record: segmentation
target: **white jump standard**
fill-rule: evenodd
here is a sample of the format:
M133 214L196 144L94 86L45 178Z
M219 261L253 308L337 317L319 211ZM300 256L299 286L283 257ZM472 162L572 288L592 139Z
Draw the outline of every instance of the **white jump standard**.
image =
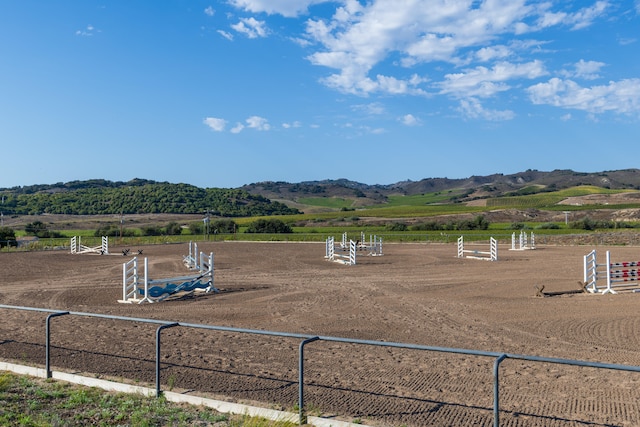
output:
M325 259L347 265L356 265L356 244L352 239L347 243L341 243L336 251L335 237L331 236L326 239ZM344 241L344 234L343 239Z
M80 236L74 236L71 238L70 247L72 254L95 253L103 255L109 255L108 242L108 236L101 236L101 246L90 247L82 244Z
M189 254L183 257L183 261L186 267L190 269L198 269L198 248L197 243L190 241L189 244Z
M374 235L369 235L369 243L367 243L364 232L361 232L361 239L357 242L357 249L362 250L369 250L368 256L383 256L382 245L382 238Z
M457 241L457 258L467 258L484 260L491 261L498 261L498 253L497 240L491 236L489 246L489 251L484 251L464 249L464 240L463 236L460 236ZM470 254L472 255L465 255Z
M531 250L536 248L535 243L535 236L533 232L530 233L530 239L527 238L527 232L521 231L517 240L516 239L516 235L515 231L512 235L512 241L511 250Z
M612 294L617 294L620 290L635 291L640 290L640 261L616 262L611 262L610 252L606 250L606 260L604 264L597 264L596 250L594 250L584 256L584 280L585 290L591 293ZM606 279L606 287L599 286L598 279Z

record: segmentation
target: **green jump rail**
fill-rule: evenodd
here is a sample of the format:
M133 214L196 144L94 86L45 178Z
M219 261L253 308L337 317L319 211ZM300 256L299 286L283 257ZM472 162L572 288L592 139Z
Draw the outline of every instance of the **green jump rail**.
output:
M493 403L494 427L499 427L500 423L499 390L499 367L504 360L509 359L543 363L566 365L633 372L640 372L640 366L604 363L569 359L544 357L528 355L476 350L470 349L430 346L396 342L390 342L344 338L331 336L323 336L229 327L168 321L82 312L77 312L20 306L4 305L0 304L0 309L10 309L49 313L46 319L46 348L45 355L46 377L51 379L52 373L50 367L50 324L53 318L68 315L137 322L160 325L156 330L155 351L156 349L155 364L156 397L161 396L162 392L160 382L160 343L161 331L166 328L181 327L249 334L291 338L297 338L301 340L298 350L299 364L298 394L299 420L300 425L305 424L307 420L304 408L304 347L312 342L321 341L333 342L369 346L388 347L445 353L494 358L493 369Z

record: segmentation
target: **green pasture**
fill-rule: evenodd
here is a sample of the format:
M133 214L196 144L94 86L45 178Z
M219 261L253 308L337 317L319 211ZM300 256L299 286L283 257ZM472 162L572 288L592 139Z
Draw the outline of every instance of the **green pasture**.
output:
M350 208L353 204L353 200L335 197L304 197L297 200L297 203L304 205L316 207L320 207L334 209Z
M407 196L403 195L392 195L387 198L387 206L420 206L436 204L451 204L451 199L457 196L461 196L464 192L464 190L460 189L458 190L450 190L438 192L424 193L425 194Z
M486 207L495 208L518 208L522 209L531 208L541 208L563 210L593 209L596 206L604 206L602 205L583 205L579 206L571 205L557 205L566 198L584 196L594 194L617 194L625 192L629 192L632 190L614 190L593 186L584 185L551 192L547 192L523 195L509 196L487 199ZM614 208L621 209L629 204L625 205L603 205L609 208ZM638 204L630 205L637 208Z

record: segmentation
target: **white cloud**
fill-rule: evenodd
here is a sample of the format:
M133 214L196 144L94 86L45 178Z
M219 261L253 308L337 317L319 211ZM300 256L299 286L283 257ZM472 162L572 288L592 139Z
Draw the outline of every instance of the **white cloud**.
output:
M445 75L445 80L436 84L442 94L449 94L459 97L469 97L473 96L488 97L494 95L495 93L508 90L509 86L505 82L512 79L521 78L533 79L541 76L547 74L542 63L538 59L531 62L522 64L514 64L506 62L499 63L490 69L482 66L467 70L465 72Z
M575 76L578 77L589 80L593 80L599 78L599 71L605 64L601 62L593 61L585 61L581 59L578 63L575 64Z
M465 0L405 0L399 8L397 0L376 0L362 4L356 1L347 2L351 7L339 7L330 19L311 19L307 21L306 34L309 39L319 44L321 48L307 57L311 63L338 70L321 81L326 85L342 92L363 95L373 92L396 94L424 94L423 90L398 75L379 73L372 75L372 71L378 64L392 56L398 56L397 64L406 67L412 67L426 63L442 62L458 65L466 64L473 59L484 62L505 59L513 54L510 44L493 44L499 38L561 25L579 29L592 24L594 20L605 14L609 7L608 1L597 1L593 4L571 12L552 10L564 5L547 2L532 3L522 0L469 1ZM469 55L469 48L478 48L473 56Z
M212 6L208 6L208 7L204 9L204 13L209 16L214 16L215 12L215 11Z
M217 30L217 31L220 35L228 40L232 41L234 37L233 36L232 34L222 30Z
M307 21L306 33L308 38L321 45L322 49L307 57L313 64L339 70L321 81L328 86L343 92L364 95L373 92L396 94L425 94L420 84L428 80L424 77L416 80L380 73L370 75L373 68L391 55L399 55L399 65L411 67L424 63L444 61L453 64L467 63L468 48L478 47L474 58L484 62L508 57L513 53L510 46L490 43L496 38L516 32L518 23L546 10L530 6L523 0L499 0L479 2L456 0L406 0L400 8L395 0L376 0L363 6L358 2L351 8L339 8L330 20L311 19Z
M496 59L502 59L507 57L511 55L512 53L511 49L506 46L502 45L497 45L495 46L483 47L477 51L475 55L477 59L483 62L490 61Z
M291 123L284 123L283 122L282 127L286 129L295 128L299 128L302 126L301 122L297 121L295 121Z
M85 28L81 30L78 30L74 33L78 36L82 36L89 37L93 36L96 31L95 27L90 24L85 27Z
M251 39L261 37L263 38L267 36L268 32L264 21L258 21L252 17L250 18L241 18L239 23L231 25L232 28L238 32L245 35Z
M402 123L407 126L417 126L421 124L421 121L417 118L411 114L407 114L403 116L398 120Z
M562 25L571 27L572 30L582 29L591 25L595 19L603 15L609 7L609 1L598 1L591 6L582 8L572 13L562 11L556 12L549 10L552 5L550 2L542 2L534 6L538 17L534 25L528 25L524 23L520 23L517 27L517 34L533 31L538 31L545 28Z
M216 131L220 132L224 130L227 123L227 121L220 118L208 117L203 120L203 123L213 130Z
M362 104L354 105L350 108L355 111L361 111L367 114L372 115L379 115L384 113L385 111L384 105L378 102L374 102L376 103Z
M582 87L573 81L553 78L546 83L539 83L527 88L531 101L535 104L544 104L564 108L582 110L594 114L610 112L633 115L640 114L640 79L636 78L609 82L609 84L589 87Z
M504 121L513 119L515 116L514 112L509 110L489 110L484 108L476 98L468 98L460 101L459 107L457 110L466 117L474 119L482 119L492 121Z
M231 133L237 134L241 132L244 128L244 126L243 124L238 122L230 131L231 131Z
M229 3L235 7L243 9L247 11L257 13L264 12L270 14L279 14L288 17L294 17L307 12L309 6L313 4L323 3L328 0L230 0Z
M618 43L623 46L635 43L636 41L637 43L637 38L623 37L622 37L618 39Z
M568 22L574 26L571 28L575 30L584 28L591 25L593 23L594 19L602 15L609 6L609 3L606 1L597 1L592 7L588 7L580 10L574 14L570 15Z
M582 2L556 2L545 0L366 0L229 0L229 4L245 12L298 17L309 12L311 6L327 3L325 10L334 8L333 15L322 19L314 15L306 21L304 34L287 36L289 40L312 51L306 58L311 64L327 68L331 71L320 79L321 83L339 92L366 97L373 94L433 96L439 94L461 99L458 110L469 117L491 120L506 120L514 117L513 111L486 110L478 100L499 95L523 86L523 81L537 79L549 74L545 64L534 55L552 55L558 52L540 46L548 45L558 46L562 35L553 34L553 41L546 35L522 38L521 34L539 32L557 26L559 31L581 30L606 17L616 4L610 0L589 0ZM568 70L552 70L557 76L590 80L600 78L605 64L597 61L581 60ZM268 37L269 31L266 22L243 17L232 29L251 38ZM562 101L542 96L546 83L530 87L528 96L536 102L563 105ZM619 95L624 105L617 107L601 107L620 112L634 108L632 99ZM562 99L572 93L571 80L565 80L565 91L555 94ZM605 86L611 91L621 90L622 81ZM602 92L604 87L595 86L581 91ZM640 0L634 0L635 9L640 15ZM222 36L232 40L231 34L218 31ZM260 129L260 125L250 123L246 126ZM587 108L597 110L595 103Z
M266 131L270 130L271 127L267 119L257 116L252 116L246 119L247 127L250 128L262 131Z

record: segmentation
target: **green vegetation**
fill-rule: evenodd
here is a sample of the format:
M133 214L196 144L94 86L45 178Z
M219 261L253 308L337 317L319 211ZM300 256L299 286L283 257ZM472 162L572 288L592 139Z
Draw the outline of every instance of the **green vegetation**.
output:
M333 197L304 197L297 199L298 203L309 206L330 208L335 209L350 208L354 202L350 199L348 199Z
M292 233L293 231L290 226L286 224L282 221L278 219L259 219L254 222L250 224L248 228L245 231L245 233Z
M550 208L554 207L566 210L576 209L575 207L569 206L564 206L558 207L554 205L569 197L576 197L594 194L615 194L624 192L629 190L614 190L593 186L584 185L556 191L542 193L499 197L500 198L487 199L487 207L516 208L524 209L529 208Z
M473 220L462 220L454 221L450 220L445 222L429 221L419 223L411 227L412 230L419 231L437 231L441 230L446 231L462 230L466 231L473 230L488 230L490 225L490 224L483 215L477 215Z
M451 190L439 192L427 193L419 195L406 196L404 195L391 195L387 197L387 206L420 206L438 204L449 204L465 194L465 190L458 189L456 190Z
M35 236L41 238L51 238L62 237L62 234L56 231L49 230L47 225L40 221L35 221L30 223L25 226L25 231L26 235Z
M7 246L17 246L16 238L14 230L8 227L0 227L0 248Z
M270 215L285 215L299 213L296 209L290 208L280 202L273 202L259 195L253 195L239 189L218 189L210 188L204 189L185 184L173 184L142 180L133 180L126 183L99 180L67 183L53 186L40 186L20 187L2 191L4 198L3 213L12 215L57 214L86 215L152 213L198 213L209 212L215 216L232 217Z
M120 426L127 425L143 427L150 426L208 426L213 425L223 427L294 427L295 423L270 421L262 418L221 414L209 408L175 404L167 401L166 399L121 393L110 393L98 389L49 380L19 376L9 373L0 373L0 425L33 427L46 426Z

